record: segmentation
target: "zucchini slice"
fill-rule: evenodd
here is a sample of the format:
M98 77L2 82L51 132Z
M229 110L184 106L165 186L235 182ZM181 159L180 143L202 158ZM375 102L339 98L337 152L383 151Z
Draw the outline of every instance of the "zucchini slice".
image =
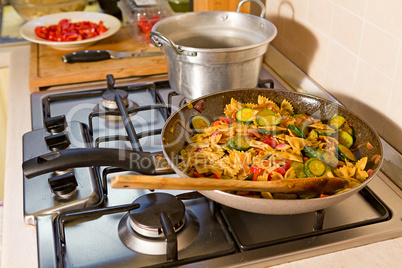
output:
M340 115L335 115L337 116L332 117L329 122L331 127L335 129L339 129L346 121L346 119L344 117Z
M310 177L319 177L325 174L326 168L326 167L325 163L320 160L316 158L309 158L311 159L307 160L305 164L304 163L305 173Z
M310 147L306 145L303 150L304 151L304 155L307 157L312 158L318 158L318 154L317 149L319 147Z
M323 161L329 165L335 167L338 165L338 158L333 154L332 153L321 150L316 151L318 152L319 159Z
M207 128L210 127L210 121L204 116L200 115L196 115L190 118L190 128L194 131L198 133L202 133L206 127Z
M355 138L355 134L354 129L350 124L349 122L345 122L341 127L340 129L341 131L345 131L350 134L353 138Z
M303 178L307 177L307 176L304 171L304 164L300 162L294 161L293 161L290 166L295 172L297 178Z
M257 120L262 117L269 115L275 115L275 114L272 110L268 109L263 109L261 110L257 113L256 118Z
M235 115L236 121L247 125L248 124L252 124L253 122L253 121L255 110L254 110L251 108L245 107L247 108L243 108L237 111Z
M343 158L353 162L356 162L357 160L353 153L346 147L344 145L340 144L338 144L338 149L339 155Z
M226 144L229 149L233 150L242 151L246 151L250 149L251 148L250 144L246 141L242 135L238 135L228 140Z
M275 126L280 124L281 122L281 117L274 115L269 115L261 117L257 120L257 124L260 126Z
M339 131L338 134L338 140L340 144L346 146L344 147L350 148L353 144L354 141L352 135L345 131Z
M276 135L284 133L284 131L280 130L272 130L272 131L262 128L258 128L258 131L262 134L272 135Z

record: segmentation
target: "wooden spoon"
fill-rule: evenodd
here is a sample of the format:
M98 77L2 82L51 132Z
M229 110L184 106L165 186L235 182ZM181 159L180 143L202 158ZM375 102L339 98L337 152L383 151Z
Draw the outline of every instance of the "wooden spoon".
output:
M118 188L141 189L164 189L205 191L206 190L226 190L257 191L265 191L273 193L293 193L304 194L308 193L327 194L332 194L337 190L341 189L347 186L347 181L341 178L320 177L318 178L306 178L290 179L274 181L254 181L228 180L205 178L177 178L142 175L118 175L111 178L111 188Z

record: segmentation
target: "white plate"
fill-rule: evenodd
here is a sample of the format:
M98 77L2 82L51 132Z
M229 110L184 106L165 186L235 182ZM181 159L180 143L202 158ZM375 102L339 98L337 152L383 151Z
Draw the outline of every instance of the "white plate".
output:
M82 49L91 45L116 33L121 28L121 22L116 18L108 14L93 12L75 11L73 12L65 12L46 15L28 22L23 25L20 29L20 33L23 38L31 42L47 45L55 49L62 50L75 50ZM106 32L96 37L79 41L64 42L50 41L40 38L35 33L35 28L38 26L49 26L53 24L57 24L61 19L69 19L71 22L88 21L99 23L101 20L108 29Z

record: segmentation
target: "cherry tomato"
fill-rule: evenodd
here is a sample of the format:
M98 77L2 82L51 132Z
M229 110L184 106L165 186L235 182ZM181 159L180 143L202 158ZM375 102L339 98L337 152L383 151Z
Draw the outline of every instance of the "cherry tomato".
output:
M274 172L276 172L282 175L283 176L284 176L286 172L285 168L281 167L277 168L270 173L268 177L269 182L271 179L272 181L272 176Z

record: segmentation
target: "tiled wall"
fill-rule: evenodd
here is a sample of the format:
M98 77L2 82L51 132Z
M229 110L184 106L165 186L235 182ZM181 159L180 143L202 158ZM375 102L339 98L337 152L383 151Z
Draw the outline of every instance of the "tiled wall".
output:
M278 35L271 44L305 72L313 79L337 98L345 105L368 121L388 142L402 152L402 0L266 0L266 18L275 24L278 29Z

